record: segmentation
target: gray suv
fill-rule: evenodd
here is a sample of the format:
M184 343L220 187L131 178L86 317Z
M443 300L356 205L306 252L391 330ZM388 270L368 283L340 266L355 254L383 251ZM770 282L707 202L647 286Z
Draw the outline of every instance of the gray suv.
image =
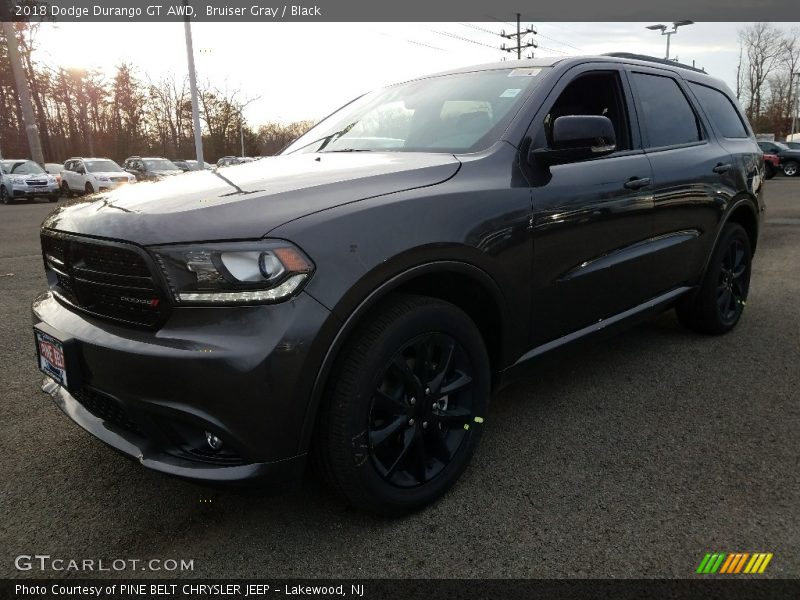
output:
M60 208L45 221L40 234L49 289L33 302L33 322L45 390L74 422L112 447L157 471L202 481L231 482L259 479L272 486L298 481L310 456L331 486L357 507L393 515L419 509L445 494L465 470L489 419L491 393L528 371L543 354L674 308L687 328L715 336L732 330L743 316L764 205L762 153L733 96L723 83L694 68L637 55L528 60L471 67L394 85L363 96L329 116L276 156L231 168L96 195L93 201Z

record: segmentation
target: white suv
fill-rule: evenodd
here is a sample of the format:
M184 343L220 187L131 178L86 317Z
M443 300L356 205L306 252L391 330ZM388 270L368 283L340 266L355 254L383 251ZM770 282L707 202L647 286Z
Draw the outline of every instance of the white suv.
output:
M66 195L79 194L88 194L113 188L126 183L131 183L135 181L135 177L126 172L113 160L105 158L80 158L76 157L67 160L64 164L64 169L61 174L62 180L62 190Z
M23 159L6 159L0 161L0 203L9 204L17 198L47 197L51 202L57 202L59 195L59 189L55 176L49 174L38 164L31 160Z

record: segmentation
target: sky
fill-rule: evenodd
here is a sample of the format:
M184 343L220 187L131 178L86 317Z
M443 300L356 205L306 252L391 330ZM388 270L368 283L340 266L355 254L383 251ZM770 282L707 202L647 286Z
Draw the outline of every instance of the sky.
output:
M251 101L243 112L249 124L255 127L268 121L317 120L360 94L388 84L452 68L516 58L500 50L500 30L512 31L516 26L496 19L479 23L193 23L192 29L198 81L240 92L240 98ZM53 67L97 68L111 74L117 64L126 61L136 64L140 76L154 80L171 73L180 79L187 71L183 23L77 23L42 24L38 37L37 59ZM667 38L645 28L653 23L522 23L538 30L536 57L596 54L619 51L664 57ZM734 87L739 54L737 33L746 23L697 23L683 27L671 39L671 57L702 68ZM800 24L782 23L777 26L787 30Z

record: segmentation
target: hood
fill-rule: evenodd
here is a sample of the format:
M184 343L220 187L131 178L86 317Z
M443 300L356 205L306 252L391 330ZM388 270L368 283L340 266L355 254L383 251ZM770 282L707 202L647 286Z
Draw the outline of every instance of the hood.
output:
M359 200L437 184L451 178L458 170L460 163L453 155L417 153L351 153L304 154L272 157L216 171L192 171L156 182L143 182L121 187L113 191L92 196L90 201L77 201L56 209L43 223L44 227L69 232L134 242L143 245L182 242L258 238L284 223L312 213Z

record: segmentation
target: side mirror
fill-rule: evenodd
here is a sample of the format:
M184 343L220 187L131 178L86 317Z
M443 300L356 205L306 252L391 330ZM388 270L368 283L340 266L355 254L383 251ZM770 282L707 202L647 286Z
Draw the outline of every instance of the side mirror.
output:
M561 116L554 120L552 138L552 147L532 149L530 153L530 158L546 165L579 161L608 155L616 150L616 139L613 125L608 117L602 116L582 115Z

